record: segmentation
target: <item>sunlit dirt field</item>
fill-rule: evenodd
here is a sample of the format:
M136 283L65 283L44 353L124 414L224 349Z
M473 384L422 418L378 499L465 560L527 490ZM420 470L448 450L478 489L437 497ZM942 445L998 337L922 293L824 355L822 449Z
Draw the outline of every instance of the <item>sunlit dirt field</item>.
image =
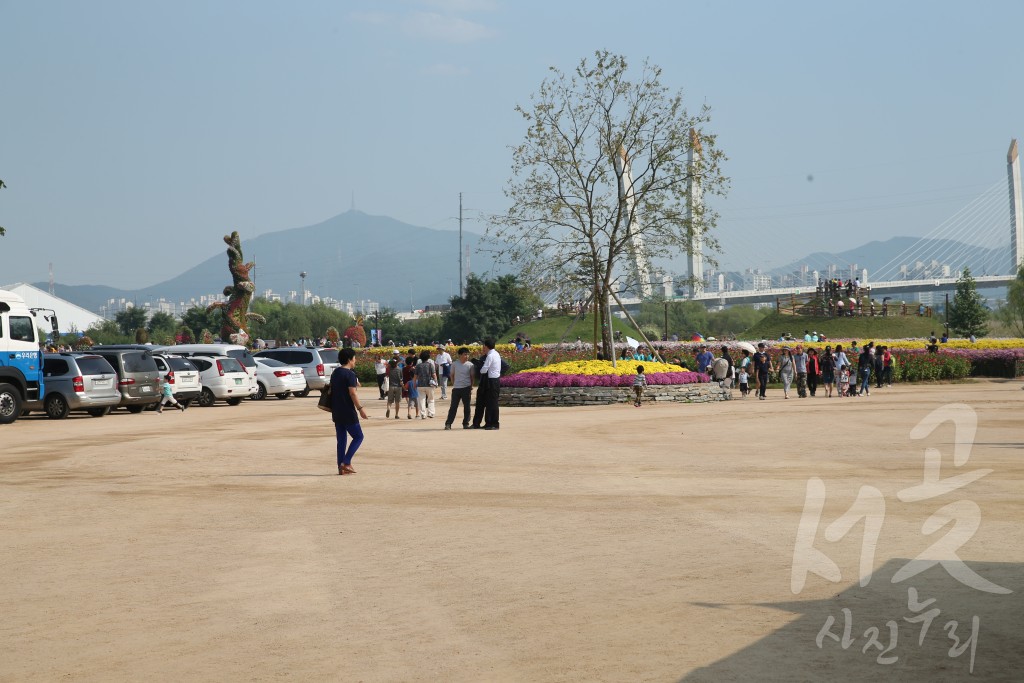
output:
M50 420L36 416L0 428L0 681L264 681L874 681L1019 680L1024 667L1022 632L1024 577L1024 392L1018 380L875 389L869 399L784 399L776 389L768 401L502 410L500 432L442 430L442 420L385 419L374 389L361 392L372 416L351 477L336 475L333 427L313 397L173 412ZM951 404L955 419L914 440L910 432L934 409ZM929 447L941 469L925 474ZM940 561L909 566L918 555Z

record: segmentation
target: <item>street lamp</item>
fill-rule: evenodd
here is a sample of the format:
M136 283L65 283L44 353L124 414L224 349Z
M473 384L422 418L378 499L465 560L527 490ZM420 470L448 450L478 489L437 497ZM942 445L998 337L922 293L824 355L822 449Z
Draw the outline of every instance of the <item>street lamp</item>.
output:
M304 282L307 275L307 271L301 271L299 275L300 275L300 291L302 299L302 305L305 305L305 287Z

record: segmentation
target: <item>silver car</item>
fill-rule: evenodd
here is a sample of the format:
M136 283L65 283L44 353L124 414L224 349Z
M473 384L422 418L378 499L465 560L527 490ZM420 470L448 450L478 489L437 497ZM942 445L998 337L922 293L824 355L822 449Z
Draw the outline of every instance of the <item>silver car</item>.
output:
M50 419L64 419L71 411L84 411L95 417L105 416L122 401L117 378L113 367L99 355L62 353L58 354L44 354L43 367L45 394L41 400L26 402L24 411L43 410Z

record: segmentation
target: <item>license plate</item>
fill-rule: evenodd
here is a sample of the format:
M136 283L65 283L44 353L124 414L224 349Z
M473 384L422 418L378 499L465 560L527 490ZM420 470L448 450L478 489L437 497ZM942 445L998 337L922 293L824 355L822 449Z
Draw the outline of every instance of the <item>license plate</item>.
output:
M239 378L235 378L235 380L234 380L236 385L240 385L242 384L242 380Z
M148 386L142 386L141 389L142 393L147 393L152 392L152 387Z
M108 379L103 379L99 380L93 380L93 386L98 387L106 387L111 385L112 380Z

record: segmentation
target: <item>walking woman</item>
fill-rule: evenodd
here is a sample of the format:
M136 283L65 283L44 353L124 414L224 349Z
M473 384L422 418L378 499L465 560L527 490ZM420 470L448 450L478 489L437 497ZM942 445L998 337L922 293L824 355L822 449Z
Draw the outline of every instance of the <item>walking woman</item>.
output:
M350 348L344 348L339 353L340 367L333 371L330 382L332 418L335 426L337 442L337 462L339 475L356 474L351 464L354 455L364 439L358 417L369 419L357 395L358 380L352 369L355 362L355 351ZM352 443L347 443L350 436Z
M821 378L827 392L827 397L831 398L835 381L835 374L836 370L835 359L830 345L826 345L819 358L819 362Z
M784 347L781 355L779 359L778 370L779 376L783 386L784 398L788 400L788 394L794 379L795 373L795 365L792 350L788 347Z
M818 376L820 372L820 367L817 349L810 347L807 352L808 359L807 362L807 388L811 397L815 396L818 380Z
M419 396L416 378L416 355L410 354L406 359L402 372L403 389L403 393L407 401L407 418L412 420L412 411L414 407L416 411L416 417L420 418L420 412L418 400Z

